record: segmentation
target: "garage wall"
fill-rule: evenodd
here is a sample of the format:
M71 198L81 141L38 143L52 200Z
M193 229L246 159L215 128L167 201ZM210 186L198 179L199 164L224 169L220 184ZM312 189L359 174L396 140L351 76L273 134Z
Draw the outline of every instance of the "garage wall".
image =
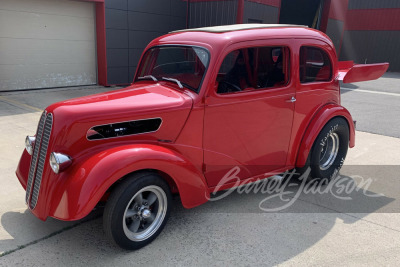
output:
M187 2L179 0L105 0L106 38L107 62L107 79L108 84L124 84L131 83L133 79L139 59L144 49L151 40L170 31L186 28L186 20Z
M274 24L278 23L279 11L279 3L270 3L263 1L256 1L254 0L250 1L246 0L244 3L244 8L243 23L259 23Z
M343 39L343 44L340 56L340 60L353 60L357 63L371 63L390 62L389 71L400 71L400 58L399 53L400 35L400 31L345 31Z
M96 84L97 80L96 73L95 13L93 3L61 0L2 0L0 7L0 90L8 90L34 88L43 88L79 85Z
M239 0L191 0L190 4L189 23L190 28L235 24L238 16L238 8ZM278 23L280 0L245 0L243 3L243 23Z
M340 20L334 19L329 18L328 21L326 33L331 39L334 44L336 51L339 51L340 49L342 35L344 28L344 21Z
M390 62L389 71L400 71L400 57L399 53L400 33L400 0L382 0L378 1L370 0L349 0L346 14L343 38L340 56L340 60L353 60L357 63L369 63Z
M350 10L355 9L369 9L388 8L400 8L400 1L398 0L350 0L349 3L348 9Z
M190 2L189 21L189 28L193 28L213 26L235 24L237 15L238 0L207 0L203 1L199 0L192 1Z

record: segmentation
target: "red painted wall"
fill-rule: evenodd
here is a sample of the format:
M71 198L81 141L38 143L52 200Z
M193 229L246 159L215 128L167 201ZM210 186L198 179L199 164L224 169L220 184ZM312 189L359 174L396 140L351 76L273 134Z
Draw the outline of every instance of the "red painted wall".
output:
M358 10L348 10L346 14L345 25L345 30L364 30L387 31L395 31L400 30L400 9L362 9Z
M104 2L102 3L96 3L96 26L97 48L97 53L98 85L108 86L107 79L107 69L106 44L105 21L105 6Z
M345 30L400 30L400 8L396 8L366 9L358 9L348 10L348 6L349 0L333 0L330 5L329 16L330 19L340 20L345 22Z
M262 4L276 7L280 7L281 0L248 0L249 2L253 2Z
M333 19L338 20L344 21L346 18L346 14L348 7L348 1L350 0L332 0L331 3L329 11L329 18Z
M392 44L400 37L395 31L400 31L400 8L375 8L367 3L362 3L359 9L354 9L355 4L351 5L353 9L349 9L349 0L331 0L329 15L329 20L336 20L344 22L341 31L340 44L337 48L338 55L343 60L353 59L361 63L367 59L374 63L388 61L391 63L390 71L398 71L400 64L399 59ZM377 38L387 38L393 43L387 43ZM360 47L354 50L354 46Z
M97 45L97 66L98 72L97 74L98 84L104 86L108 85L107 82L107 69L106 50L105 27L105 7L104 0L78 0L84 2L95 2L96 18L96 33L97 41L96 39Z
M238 0L238 6L237 10L236 23L239 24L243 23L244 9L244 0Z

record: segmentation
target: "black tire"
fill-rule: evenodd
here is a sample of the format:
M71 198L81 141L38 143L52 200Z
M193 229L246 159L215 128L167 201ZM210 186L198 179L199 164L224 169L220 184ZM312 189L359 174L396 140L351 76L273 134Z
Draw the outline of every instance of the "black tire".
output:
M172 201L170 189L166 181L157 174L150 172L143 172L131 175L127 177L112 191L105 208L103 216L103 225L106 236L122 248L130 250L134 250L142 248L154 240L162 231L168 219L170 213L171 199ZM156 199L152 202L155 195ZM137 229L135 231L130 229ZM149 232L146 234L139 234Z
M348 151L349 141L349 128L345 119L337 117L328 122L321 131L315 141L311 150L305 166L298 171L303 174L310 166L310 177L317 180L328 182L333 178L335 178L342 166ZM335 149L331 147L337 147L337 152L334 154ZM328 155L332 155L332 158Z

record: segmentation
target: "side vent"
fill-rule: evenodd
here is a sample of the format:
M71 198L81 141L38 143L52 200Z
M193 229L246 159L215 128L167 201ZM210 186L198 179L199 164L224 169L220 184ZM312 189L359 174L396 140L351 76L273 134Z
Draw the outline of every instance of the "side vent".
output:
M121 122L103 125L95 126L89 129L87 133L87 140L95 140L125 136L141 134L153 132L157 131L160 127L162 122L161 118L151 118L153 119L134 120L136 121Z

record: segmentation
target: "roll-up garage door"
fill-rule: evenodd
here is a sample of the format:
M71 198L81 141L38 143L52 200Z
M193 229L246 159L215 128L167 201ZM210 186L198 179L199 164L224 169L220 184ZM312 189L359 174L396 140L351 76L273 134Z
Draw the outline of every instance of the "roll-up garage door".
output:
M96 69L95 11L93 2L61 0L0 0L0 91L36 88L47 88L82 85L97 84Z

